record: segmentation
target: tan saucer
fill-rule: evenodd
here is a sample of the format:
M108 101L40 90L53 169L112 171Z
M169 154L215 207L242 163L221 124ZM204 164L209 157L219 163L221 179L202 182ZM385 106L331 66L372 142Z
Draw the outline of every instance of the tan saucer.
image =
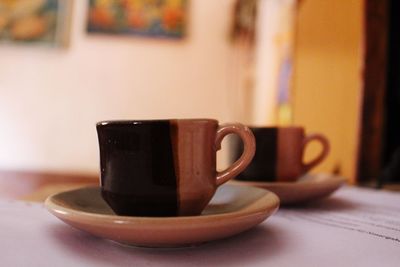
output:
M172 247L187 246L219 239L234 235L254 227L276 212L279 206L279 198L273 193L263 189L253 187L233 185L223 185L217 191L214 197L200 216L173 217L140 217L118 216L113 212L103 200L98 187L83 188L56 194L46 199L45 204L50 212L69 225L99 237L130 245L150 247Z
M281 204L296 204L311 201L328 196L345 183L345 178L329 174L306 174L297 181L293 182L254 182L233 180L230 184L253 186L269 190L277 194L281 201Z

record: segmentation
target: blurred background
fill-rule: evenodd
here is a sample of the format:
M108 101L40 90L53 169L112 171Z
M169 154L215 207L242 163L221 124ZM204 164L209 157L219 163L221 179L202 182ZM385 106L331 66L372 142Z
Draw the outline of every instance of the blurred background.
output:
M75 175L94 177L98 176L98 150L95 123L100 120L117 119L143 119L204 117L215 118L222 122L237 121L256 126L269 125L302 125L308 133L319 132L326 135L331 142L331 152L327 160L316 168L313 172L332 172L345 176L350 183L376 181L384 164L381 152L384 146L384 111L370 128L371 113L365 113L374 103L384 110L387 73L388 44L391 26L389 1L357 0L218 0L95 0L87 1L49 0L0 0L0 171L4 180L10 181L16 172ZM376 156L370 161L376 163L373 170L364 170L366 161L360 155ZM320 147L311 145L306 154L306 160L318 153ZM220 166L226 165L227 148L219 157ZM370 96L367 92L383 92L378 96ZM368 137L378 140L374 147Z

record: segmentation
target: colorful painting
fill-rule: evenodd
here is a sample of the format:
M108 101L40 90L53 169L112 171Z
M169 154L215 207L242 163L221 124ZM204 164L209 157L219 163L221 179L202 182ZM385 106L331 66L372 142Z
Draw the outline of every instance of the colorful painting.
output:
M88 18L88 31L98 33L122 34L155 37L180 38L184 36L186 28L186 14L187 0L90 0L90 4Z
M11 43L42 44L53 46L65 46L68 41L68 35L71 4L71 0L0 0L0 42Z

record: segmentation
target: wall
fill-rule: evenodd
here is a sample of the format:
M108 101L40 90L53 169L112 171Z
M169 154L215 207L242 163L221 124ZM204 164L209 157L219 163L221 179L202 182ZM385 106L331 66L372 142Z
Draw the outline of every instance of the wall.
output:
M285 75L286 68L291 62L293 50L295 21L296 15L297 0L259 0L257 39L255 58L255 87L253 95L252 116L252 124L262 126L267 124L270 125L279 123L282 124L282 120L279 115L278 110L280 105L284 104L284 99L278 101L279 97L278 91L284 91L290 88L283 88L282 80Z
M97 137L95 130L96 121L108 119L138 119L188 117L212 117L224 121L232 119L228 83L230 48L227 38L233 1L191 0L189 15L189 36L183 41L158 40L100 35L90 35L85 34L86 7L87 1L74 1L71 41L69 49L62 50L24 46L0 46L0 169L16 169L92 173L97 171L98 163Z
M355 175L359 105L361 90L362 22L363 0L337 0L333 1L307 0L301 2L298 17L297 36L295 52L295 71L293 83L294 89L294 124L301 124L306 126L309 132L315 131L325 133L331 142L332 150L328 159L314 171L331 171L336 168L340 168L340 173L352 180ZM315 145L308 150L308 158L317 153L318 147Z

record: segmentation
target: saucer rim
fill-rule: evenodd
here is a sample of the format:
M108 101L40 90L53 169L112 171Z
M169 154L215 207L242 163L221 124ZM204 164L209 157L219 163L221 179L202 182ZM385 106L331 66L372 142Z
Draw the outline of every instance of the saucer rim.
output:
M235 180L235 179L228 182L229 184L233 185L252 186L271 191L269 188L278 187L297 187L310 184L314 185L321 184L325 184L329 182L335 182L341 185L345 183L347 180L345 177L338 175L326 173L310 173L312 174L307 174L302 177L308 176L312 177L323 176L327 176L322 180L318 180L310 178L311 179L302 180L301 177L295 181L289 182L271 182L255 181ZM264 188L264 186L268 186L268 188Z
M261 216L265 214L274 214L279 209L281 202L278 196L273 192L267 189L245 185L228 184L224 186L242 187L250 187L253 189L264 191L265 195L260 198L267 203L261 207L243 210L237 210L230 212L222 213L191 216L179 216L157 217L131 216L125 216L93 213L89 212L81 211L63 206L55 201L55 197L64 193L70 193L74 191L78 191L91 188L99 188L99 186L90 186L61 192L51 195L45 200L44 205L48 211L57 217L69 220L73 217L85 218L86 221L90 221L90 223L98 223L102 224L105 222L110 223L114 223L118 222L121 226L125 224L128 225L133 223L145 225L151 223L152 226L158 225L163 226L168 222L175 223L186 223L194 220L197 223L202 221L207 222L215 222L221 219L238 218L250 216Z
M306 203L327 197L337 190L347 182L346 178L338 175L326 173L310 173L303 176L296 181L292 182L268 182L246 181L241 181L235 180L231 182L231 184L252 186L272 191L279 197L281 206Z

